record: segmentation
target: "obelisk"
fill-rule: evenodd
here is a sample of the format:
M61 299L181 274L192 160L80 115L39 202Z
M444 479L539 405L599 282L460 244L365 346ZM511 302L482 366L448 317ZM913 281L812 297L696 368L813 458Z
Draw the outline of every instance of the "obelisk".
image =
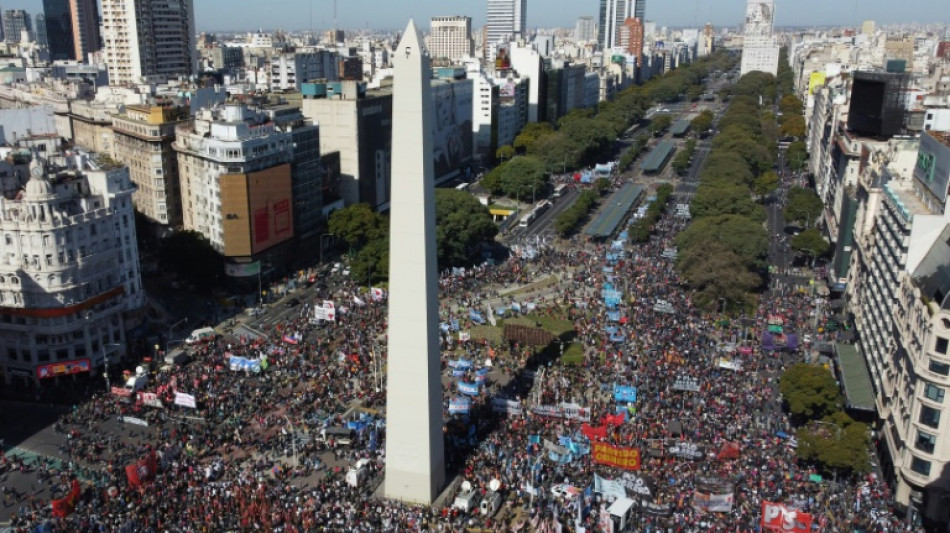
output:
M390 222L390 256L387 389L385 497L407 502L429 504L439 495L445 480L438 310L438 276L436 255L434 170L432 128L434 113L430 84L431 72L430 58L414 22L410 21L393 57L394 70Z

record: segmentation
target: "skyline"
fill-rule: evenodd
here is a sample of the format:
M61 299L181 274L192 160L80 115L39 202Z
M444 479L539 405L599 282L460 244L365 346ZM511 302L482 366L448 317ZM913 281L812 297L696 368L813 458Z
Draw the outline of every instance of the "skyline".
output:
M950 13L945 0L906 0L897 9L894 3L884 0L840 0L834 3L823 0L776 0L776 26L859 26L864 19L874 20L877 24L910 23L950 23ZM273 10L273 4L256 0L194 0L198 31L252 31L260 28L266 30L324 30L333 27L333 0L279 0L280 10ZM432 16L463 15L473 17L473 27L482 27L485 21L486 0L456 0L449 9L442 0L413 0L398 4L381 0L358 0L338 3L338 27L345 30L372 29L389 30L402 29L410 18L415 19L422 30L427 31ZM746 0L648 0L646 18L659 26L682 27L699 27L709 22L718 28L739 26L744 16ZM573 27L579 16L598 16L599 0L528 0L528 27ZM42 13L42 0L8 0L2 3L3 9L25 9L32 15ZM944 13L944 20L933 17L937 13Z

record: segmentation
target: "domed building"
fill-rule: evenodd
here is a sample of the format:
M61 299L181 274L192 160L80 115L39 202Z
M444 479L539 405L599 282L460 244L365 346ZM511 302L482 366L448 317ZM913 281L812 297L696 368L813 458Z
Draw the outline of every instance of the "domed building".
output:
M116 362L125 351L125 315L141 308L146 300L141 281L131 196L135 189L126 167L115 165L101 167L82 154L62 159L62 166L50 166L35 155L30 165L30 178L15 199L0 198L0 353L0 364L5 382L29 386L50 386L64 379L99 373L108 362Z

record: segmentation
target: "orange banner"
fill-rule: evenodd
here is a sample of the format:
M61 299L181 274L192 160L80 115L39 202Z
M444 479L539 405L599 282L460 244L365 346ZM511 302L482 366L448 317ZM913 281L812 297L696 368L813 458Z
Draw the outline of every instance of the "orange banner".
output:
M640 453L639 449L633 448L623 448L599 442L592 442L591 444L593 459L595 463L618 467L628 470L640 470Z

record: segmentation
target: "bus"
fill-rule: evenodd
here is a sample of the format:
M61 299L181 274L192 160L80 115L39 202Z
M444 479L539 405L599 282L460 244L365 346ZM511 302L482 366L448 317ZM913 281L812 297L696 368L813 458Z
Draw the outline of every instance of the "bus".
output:
M532 223L535 217L535 212L529 212L522 216L519 222L519 227L526 228Z
M552 206L551 202L547 200L543 200L538 202L534 208L532 212L538 217L544 213L548 209Z
M468 183L462 183L454 188L459 191L466 191L468 188L470 184Z
M552 194L552 198L558 198L563 196L567 190L569 184L560 184L555 187Z

